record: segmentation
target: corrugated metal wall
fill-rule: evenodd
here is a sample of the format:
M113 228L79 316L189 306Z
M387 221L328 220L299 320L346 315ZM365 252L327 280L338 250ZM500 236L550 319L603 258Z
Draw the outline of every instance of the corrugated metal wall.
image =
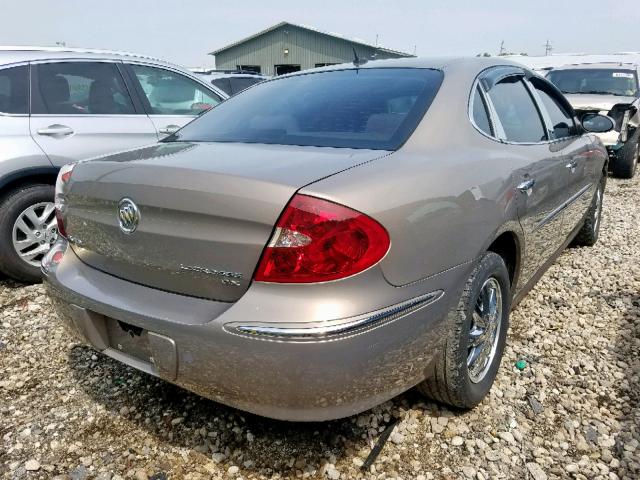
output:
M350 62L354 59L353 50L354 46L360 57L370 59L377 51L377 59L395 58L399 56L378 51L374 48L358 45L342 39L303 29L295 26L286 25L224 51L216 55L216 69L234 69L239 65L260 65L262 74L275 75L274 65L300 65L302 70L313 68L319 63L339 63ZM285 48L290 52L285 55Z

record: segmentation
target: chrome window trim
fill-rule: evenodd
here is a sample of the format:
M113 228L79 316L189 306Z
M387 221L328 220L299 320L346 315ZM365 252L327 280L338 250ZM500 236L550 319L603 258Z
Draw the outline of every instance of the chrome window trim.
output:
M65 113L67 114L31 114L31 117L40 118L46 117L67 118L65 117L74 118L93 118L97 117L104 118L120 118L143 117L147 117L147 115L138 113L132 114L71 114Z
M28 90L29 88L28 101L28 106L29 112L25 114L26 113L19 113L19 114L4 112L0 112L0 117L17 117L17 118L30 116L31 102L31 91L30 86L31 82L30 75L30 69L29 69L27 78L29 83ZM0 65L0 70L22 66L29 66L31 62L27 61L23 61L19 62L15 62L10 64L4 64Z
M522 81L531 98L538 113L540 120L545 131L548 140L554 140L552 126L552 122L549 114L541 99L532 83L525 77Z
M33 60L29 62L32 65L44 64L57 63L122 63L122 61L118 59L103 58L68 58L63 58L45 59Z
M471 90L469 98L468 111L469 118L473 126L479 133L488 138L494 140L498 139L492 135L496 132L496 126L491 115L485 96L485 93L478 79L476 79ZM473 113L475 104L475 95L476 91L479 94L483 102L483 107L486 112L490 127L492 133L486 132L479 127L475 121Z
M491 99L488 93L486 96L496 117L497 121L500 125L502 133L502 137L498 139L504 144L511 145L523 145L527 146L538 145L546 145L552 143L547 131L547 139L533 142L521 142L511 141L506 138L506 134L502 125L499 117ZM540 111L539 113L538 107L535 101L527 87L527 86L523 81L523 85L528 93L529 97L533 104L538 114L538 118L541 124L546 133L547 128L543 120L540 116ZM522 83L524 76L520 80Z
M538 90L532 82L528 78L524 78L525 85L526 85L538 106L538 108L543 117L544 123L550 140L549 143L555 143L577 138L582 135L578 132L578 126L576 125L575 118L572 118L573 126L577 133L566 137L558 138L554 137L553 123L547 109L537 91Z

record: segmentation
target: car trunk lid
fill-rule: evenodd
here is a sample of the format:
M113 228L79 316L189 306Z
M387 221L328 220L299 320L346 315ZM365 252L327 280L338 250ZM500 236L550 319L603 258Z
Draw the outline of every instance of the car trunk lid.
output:
M66 196L65 224L70 243L82 261L102 271L133 282L173 292L222 301L236 301L248 287L264 246L269 240L278 217L292 196L299 188L343 170L385 155L385 151L247 144L203 143L164 143L81 163L76 166ZM126 197L138 208L139 220L135 232L125 233L119 225L120 202Z

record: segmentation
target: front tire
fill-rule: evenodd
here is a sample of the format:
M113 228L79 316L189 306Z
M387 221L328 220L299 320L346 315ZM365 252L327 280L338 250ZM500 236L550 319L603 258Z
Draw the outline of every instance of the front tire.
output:
M434 400L460 408L471 408L480 403L490 390L498 371L506 342L511 302L510 280L506 265L502 257L493 252L486 252L482 256L468 279L456 309L448 316L449 328L443 352L436 361L434 375L417 386L420 391Z
M582 227L577 234L573 242L575 245L584 246L592 246L598 241L601 221L602 206L603 202L606 179L605 175L603 174Z
M0 271L6 275L19 281L32 283L40 281L41 277L40 266L40 261L57 237L57 227L53 208L54 190L53 185L38 184L21 187L9 193L0 204Z
M612 163L612 172L615 177L627 179L633 178L640 155L640 127L637 127L632 137L628 139L628 140L620 150Z

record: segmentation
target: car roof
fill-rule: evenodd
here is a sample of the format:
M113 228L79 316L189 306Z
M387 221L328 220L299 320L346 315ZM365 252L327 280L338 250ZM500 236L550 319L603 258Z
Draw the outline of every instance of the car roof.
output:
M517 62L501 57L419 57L417 58L408 58L377 60L368 61L359 64L349 63L338 64L301 71L285 75L283 77L302 75L309 73L318 72L351 69L390 68L414 68L433 69L445 71L454 70L461 73L476 74L485 69L496 66L513 66L524 70L531 71L529 68Z
M181 69L186 71L186 69L167 61L151 56L129 52L86 48L54 47L30 46L0 46L0 65L6 65L20 62L55 59L97 59L150 61L154 63Z

